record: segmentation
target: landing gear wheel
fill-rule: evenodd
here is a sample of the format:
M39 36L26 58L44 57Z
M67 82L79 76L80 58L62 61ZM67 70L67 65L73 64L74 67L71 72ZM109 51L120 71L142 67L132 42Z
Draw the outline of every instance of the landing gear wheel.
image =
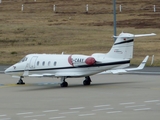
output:
M83 85L90 85L90 81L86 80L84 80L83 83Z
M20 79L17 84L20 85L24 85L25 84L21 78Z
M61 77L61 82L60 86L63 87L68 87L68 83L65 81L66 77Z
M83 81L83 85L90 85L91 81L90 77L88 76L84 78L86 79Z
M66 82L64 82L60 84L62 88L63 87L68 87L68 83Z

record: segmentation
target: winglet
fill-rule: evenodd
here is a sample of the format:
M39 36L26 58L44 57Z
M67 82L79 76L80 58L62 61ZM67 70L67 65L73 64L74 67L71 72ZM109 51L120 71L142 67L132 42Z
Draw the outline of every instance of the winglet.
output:
M132 68L124 69L127 71L140 70L144 68L146 64L149 57L150 56L146 56L139 66L136 68Z

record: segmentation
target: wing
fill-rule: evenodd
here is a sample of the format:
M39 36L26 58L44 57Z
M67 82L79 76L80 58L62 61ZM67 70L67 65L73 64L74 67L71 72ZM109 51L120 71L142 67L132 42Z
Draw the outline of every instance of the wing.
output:
M121 69L117 69L109 70L99 73L100 74L110 74L108 73L116 74L129 73L131 72L129 71L142 70L144 68L147 61L149 57L150 56L146 56L139 66L136 68L131 68Z
M44 73L46 74L35 74L27 75L30 77L54 77L55 75L48 73Z
M30 77L61 77L65 76L70 77L78 77L83 76L83 74L76 72L58 72L54 74L47 73L41 74L35 74L27 75Z

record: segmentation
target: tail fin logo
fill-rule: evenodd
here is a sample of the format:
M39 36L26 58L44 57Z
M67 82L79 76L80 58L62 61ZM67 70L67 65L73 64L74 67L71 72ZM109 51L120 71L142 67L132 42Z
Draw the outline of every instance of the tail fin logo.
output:
M123 52L118 49L115 49L114 52L119 54L123 54Z

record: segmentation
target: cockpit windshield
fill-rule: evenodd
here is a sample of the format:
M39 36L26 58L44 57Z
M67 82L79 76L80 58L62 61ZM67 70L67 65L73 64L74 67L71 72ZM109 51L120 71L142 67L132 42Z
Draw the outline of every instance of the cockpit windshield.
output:
M22 62L27 61L27 59L29 58L25 57L19 61Z

